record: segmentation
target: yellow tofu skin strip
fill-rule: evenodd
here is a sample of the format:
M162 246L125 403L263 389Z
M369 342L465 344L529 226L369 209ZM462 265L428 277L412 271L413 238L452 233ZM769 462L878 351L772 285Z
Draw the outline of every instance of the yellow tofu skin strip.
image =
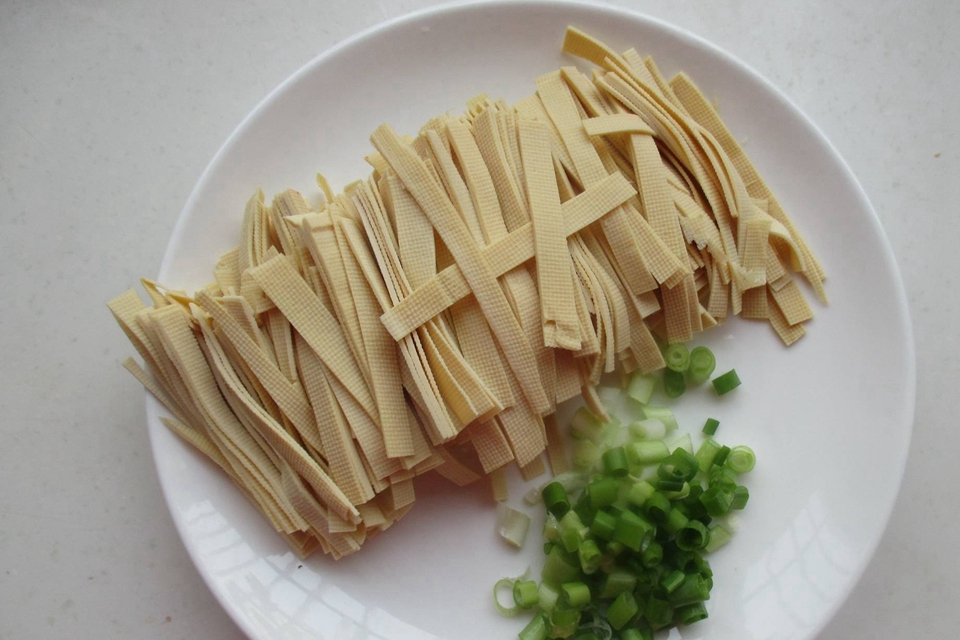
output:
M225 474L300 558L319 551L339 560L398 523L416 504L416 477L432 470L457 487L483 480L495 502L508 499L511 465L524 480L571 470L559 406L578 397L602 420L610 419L597 388L603 374L653 373L665 367L661 344L685 343L735 315L767 323L786 348L805 336L814 313L806 297L810 291L826 305L825 271L718 111L685 73L666 79L653 57L631 48L621 54L575 26L566 29L562 51L596 65L589 71L563 65L529 80L528 95L515 104L481 93L468 100L463 110L431 117L414 135L400 135L387 123L371 132L367 175L336 191L320 173L309 197L289 188L269 200L257 188L236 213L234 247L212 260L210 282L191 293L141 278L145 299L131 289L108 301L108 309L140 357L121 364L165 408L161 423Z

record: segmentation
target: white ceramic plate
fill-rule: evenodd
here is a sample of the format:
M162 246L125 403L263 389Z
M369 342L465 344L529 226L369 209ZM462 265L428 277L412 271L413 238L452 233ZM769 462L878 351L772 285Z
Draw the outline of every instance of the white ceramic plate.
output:
M595 6L554 3L481 3L437 9L389 22L341 44L300 69L250 114L212 161L183 210L159 274L164 283L191 288L208 282L216 257L236 242L244 202L257 186L271 194L289 186L314 194L313 173L320 169L336 187L367 174L368 134L384 120L411 134L433 114L462 107L466 99L481 91L514 101L532 92L536 75L573 62L559 53L564 27L574 23L621 50L630 46L654 55L666 74L685 69L719 103L725 118L820 257L829 275L830 308L818 308L807 337L787 352L765 325L735 319L703 336L725 368L736 367L745 385L721 400L701 389L687 394L676 408L683 427L696 432L708 415L721 419L720 440L751 444L760 460L749 481L752 497L739 535L713 559L716 583L709 620L677 633L684 638L738 639L811 638L824 626L852 589L881 537L899 486L908 449L914 402L914 356L906 301L891 251L864 192L830 144L785 96L741 62L692 35L641 15ZM420 479L416 508L397 526L339 564L319 556L301 564L224 477L158 423L159 405L149 402L148 412L156 465L174 520L198 569L224 607L252 638L508 639L525 623L497 617L489 597L495 580L540 565L542 555L535 531L522 553L510 550L494 536L494 506L482 487L459 490L438 480Z

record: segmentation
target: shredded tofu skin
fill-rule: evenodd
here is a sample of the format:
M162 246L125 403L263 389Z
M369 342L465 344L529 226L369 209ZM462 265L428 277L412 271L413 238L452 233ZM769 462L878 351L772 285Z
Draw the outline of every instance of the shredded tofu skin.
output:
M530 80L530 95L513 105L481 94L469 100L462 115L444 114L430 119L416 135L399 135L386 123L372 132L366 160L373 173L337 192L319 172L314 202L290 188L270 200L257 188L236 215L236 246L212 261L212 282L192 295L143 278L147 302L131 289L107 303L143 363L127 358L123 366L167 409L162 423L228 475L250 502L302 558L318 549L338 560L399 521L416 503L414 478L432 470L459 487L486 479L496 502L508 498L507 469L514 464L525 480L570 469L556 405L578 396L599 415L605 414L595 387L605 372L655 371L665 366L656 335L666 343L683 343L734 315L768 324L786 347L803 338L813 314L807 290L826 305L825 270L715 107L685 73L666 78L653 58L631 49L621 53L570 26L562 50L597 66L586 72L570 65Z

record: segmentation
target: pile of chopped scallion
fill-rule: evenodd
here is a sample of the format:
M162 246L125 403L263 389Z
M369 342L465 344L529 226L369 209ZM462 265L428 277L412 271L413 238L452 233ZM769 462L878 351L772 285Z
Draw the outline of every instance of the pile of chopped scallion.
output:
M739 524L735 512L745 507L750 494L739 478L755 466L755 453L747 446L726 447L712 439L720 422L710 417L702 429L708 437L695 452L689 433L676 437L677 422L670 408L648 404L658 381L655 377L634 373L625 389L602 387L597 392L607 408L622 401L636 420L623 425L614 416L606 423L584 406L575 412L569 428L574 441L573 471L562 474L524 498L530 503L542 502L548 512L543 532L545 559L540 581L503 578L494 588L494 602L504 616L532 610L534 616L519 635L520 640L571 638L578 640L652 640L654 631L677 625L690 625L705 619L714 575L705 556L727 543ZM715 368L715 358L708 348L673 345L666 348L662 383L667 397L679 397L689 384L699 385L709 380ZM741 384L734 370L713 379L714 389L721 395ZM512 606L500 604L501 591L508 589L512 595Z

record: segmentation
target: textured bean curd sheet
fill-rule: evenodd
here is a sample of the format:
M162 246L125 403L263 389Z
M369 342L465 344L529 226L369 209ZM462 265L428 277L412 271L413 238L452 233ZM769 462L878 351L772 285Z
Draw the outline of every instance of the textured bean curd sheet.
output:
M786 346L802 338L813 313L796 279L801 277L825 305L824 272L793 223L708 100L684 73L666 80L653 59L629 50L620 55L576 28L568 28L562 50L597 65L588 74L569 66L535 79L536 92L511 106L483 95L470 99L464 114L433 117L412 140L383 125L372 134L371 175L335 194L322 176L316 178L323 197L317 210L293 189L266 201L262 192L254 193L243 212L238 245L217 260L213 282L191 296L144 279L149 306L131 289L107 305L145 364L129 359L123 365L170 411L163 424L218 465L302 557L320 549L336 558L348 554L407 514L415 499L413 478L433 469L458 486L487 478L496 501L506 498L505 464L515 463L528 480L546 472L563 473L569 466L554 414L557 404L580 394L600 415L604 411L594 388L605 371L652 371L665 366L657 342L681 343L732 315L767 321Z

